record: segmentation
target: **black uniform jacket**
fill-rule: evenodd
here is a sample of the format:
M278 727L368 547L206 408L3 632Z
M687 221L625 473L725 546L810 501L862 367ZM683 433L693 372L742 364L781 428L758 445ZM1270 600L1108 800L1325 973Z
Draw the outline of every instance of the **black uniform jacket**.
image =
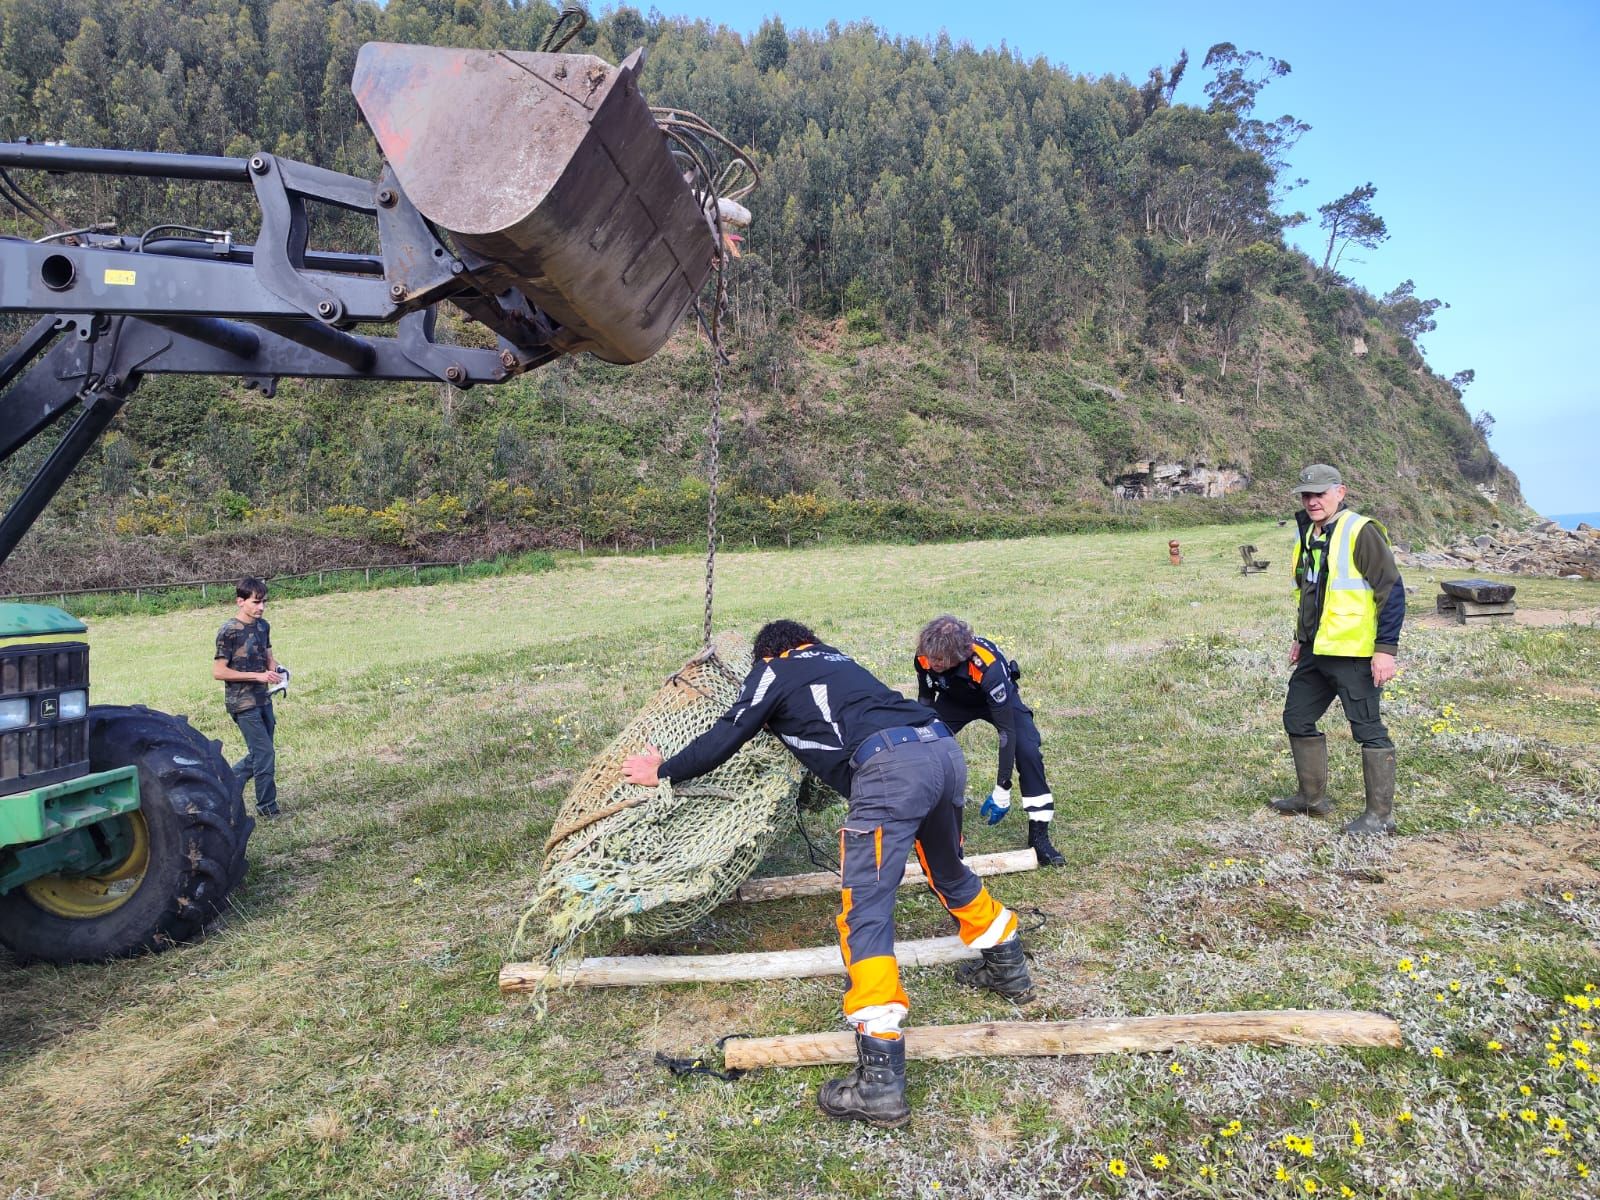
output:
M850 795L851 756L868 737L887 728L924 725L935 718L935 712L887 687L846 654L822 643L810 643L754 664L737 701L714 726L660 766L658 775L678 781L694 778L717 768L765 727L778 736L808 769L841 794Z
M1007 659L995 644L983 638L974 638L971 655L962 663L944 672L933 671L927 658L919 655L916 659L919 700L944 716L953 717L964 722L975 718L988 720L996 729L999 743L999 757L996 776L998 785L1007 789L1011 787L1015 757L1015 705L1018 701L1015 682L1020 673L1015 663Z

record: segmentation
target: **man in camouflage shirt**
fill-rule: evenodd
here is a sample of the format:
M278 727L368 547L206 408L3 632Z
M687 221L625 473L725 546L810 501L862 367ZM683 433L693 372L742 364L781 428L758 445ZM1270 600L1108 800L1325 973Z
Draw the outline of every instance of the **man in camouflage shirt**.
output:
M246 576L236 587L236 615L225 622L217 635L212 677L225 683L225 707L243 734L247 755L232 767L241 786L254 777L257 812L261 817L277 817L281 811L276 801L274 731L275 721L270 690L284 679L272 651L269 625L263 616L268 589L261 579Z

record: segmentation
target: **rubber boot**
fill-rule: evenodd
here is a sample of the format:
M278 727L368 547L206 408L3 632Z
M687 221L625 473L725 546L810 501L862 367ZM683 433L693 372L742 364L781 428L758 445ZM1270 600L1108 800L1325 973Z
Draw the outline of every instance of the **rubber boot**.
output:
M824 1082L818 1092L818 1103L823 1112L836 1119L862 1121L878 1127L893 1128L904 1125L910 1118L910 1109L906 1099L905 1036L890 1040L856 1032L858 1065L848 1076Z
M1048 834L1049 822L1031 819L1028 823L1028 847L1034 850L1040 866L1056 867L1065 866L1065 858L1052 844Z
M1395 825L1392 816L1395 785L1396 753L1394 749L1376 749L1363 747L1362 760L1366 807L1361 815L1343 826L1344 834L1379 835L1394 833Z
M1332 810L1332 803L1326 795L1329 774L1326 738L1320 735L1309 737L1289 737L1298 785L1296 795L1271 801L1271 807L1280 813L1325 816Z
M1023 945L1020 936L1016 936L996 947L981 949L982 960L978 963L964 963L956 969L956 981L967 986L990 990L1018 1004L1025 1003L1034 998L1033 986L1026 963Z

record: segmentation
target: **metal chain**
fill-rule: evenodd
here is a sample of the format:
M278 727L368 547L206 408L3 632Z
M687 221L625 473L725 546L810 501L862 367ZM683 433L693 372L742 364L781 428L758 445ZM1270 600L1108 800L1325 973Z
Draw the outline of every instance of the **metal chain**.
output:
M717 533L721 422L722 368L724 357L720 342L720 328L726 297L726 274L719 268L717 272L717 293L713 317L708 331L713 361L713 386L711 404L709 454L707 471L708 487L707 556L703 636L704 644L710 645L713 627L714 580Z

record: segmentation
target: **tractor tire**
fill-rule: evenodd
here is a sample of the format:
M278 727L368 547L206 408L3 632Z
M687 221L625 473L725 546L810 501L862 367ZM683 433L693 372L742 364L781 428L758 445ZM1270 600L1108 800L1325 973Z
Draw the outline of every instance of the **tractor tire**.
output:
M234 775L230 764L226 758L222 741L218 739L208 739L190 723L187 716L180 714L174 718L180 730L188 735L202 762L210 762L210 768L236 796L243 822L242 833L236 840L233 860L228 865L228 890L243 882L247 867L246 855L247 843L257 823L243 799L243 786ZM144 706L132 706L131 711L148 713L152 711Z
M216 743L208 741L185 720L141 706L91 706L89 713L90 768L97 771L130 764L138 767L141 808L116 820L129 822L133 848L124 862L96 877L46 876L0 895L0 940L20 961L61 963L98 961L163 950L178 943L195 940L219 913L244 870L244 849L255 822L245 813L239 788Z

